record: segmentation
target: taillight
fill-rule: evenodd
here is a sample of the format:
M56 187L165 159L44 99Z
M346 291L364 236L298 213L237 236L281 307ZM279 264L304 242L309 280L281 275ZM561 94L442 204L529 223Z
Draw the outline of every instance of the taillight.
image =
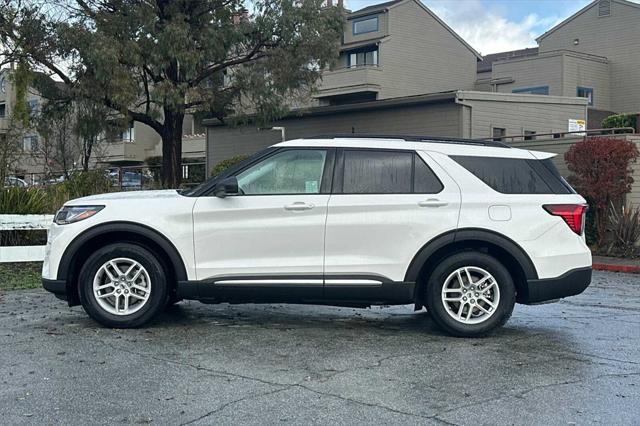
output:
M584 204L553 204L551 205L543 205L543 208L552 215L561 217L574 232L581 236L584 230L586 213L588 206Z

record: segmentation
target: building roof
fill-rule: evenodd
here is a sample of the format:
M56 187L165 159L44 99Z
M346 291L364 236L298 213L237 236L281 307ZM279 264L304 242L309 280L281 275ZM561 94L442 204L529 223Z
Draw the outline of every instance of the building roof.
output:
M392 0L385 2L368 6L358 10L352 12L351 15L360 15L372 13L384 10L405 0Z
M588 100L584 98L542 95L485 92L480 91L455 90L448 91L399 97L340 105L317 106L291 110L284 118L296 118L308 116L328 115L382 109L446 102L457 103L469 100L504 102L526 102L546 104L561 104L582 105L586 107ZM225 124L214 118L203 119L202 124L206 126L224 126Z
M533 48L528 48L497 53L485 55L481 61L477 65L477 72L484 72L491 71L493 63L500 60L521 58L528 57L537 56L539 48L535 47Z
M544 38L557 30L584 13L588 10L597 5L601 0L594 0L583 8L547 31L535 39L538 43ZM625 5L637 8L640 8L640 4L632 2L625 0L610 0L611 2Z
M349 14L348 19L351 19L363 16L390 9L406 2L412 1L418 5L430 15L442 26L448 31L457 39L479 59L477 60L482 60L481 54L472 47L439 17L427 7L419 0L393 0L390 1L366 7L353 12Z

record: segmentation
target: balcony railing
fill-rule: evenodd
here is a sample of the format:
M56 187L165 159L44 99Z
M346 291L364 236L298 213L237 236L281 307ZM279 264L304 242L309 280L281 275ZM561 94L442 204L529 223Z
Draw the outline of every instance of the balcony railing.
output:
M380 88L382 73L382 68L375 65L367 65L365 66L347 67L325 72L323 73L322 80L319 90L319 96L326 95L322 92L332 91L343 88L345 93L353 92L350 88L364 87L368 86L369 90L376 90Z

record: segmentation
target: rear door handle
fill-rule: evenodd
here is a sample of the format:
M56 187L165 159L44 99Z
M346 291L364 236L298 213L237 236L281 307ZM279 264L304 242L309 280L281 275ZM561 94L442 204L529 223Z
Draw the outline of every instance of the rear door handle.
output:
M284 209L290 211L302 211L309 210L315 207L314 204L302 202L295 202L291 204L289 204L284 206Z
M448 202L439 200L437 199L428 199L426 200L421 201L417 204L421 207L442 207L448 205Z

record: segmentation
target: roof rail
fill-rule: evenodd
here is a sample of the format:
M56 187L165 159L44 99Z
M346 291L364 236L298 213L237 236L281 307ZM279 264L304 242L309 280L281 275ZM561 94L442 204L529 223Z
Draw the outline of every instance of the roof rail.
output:
M475 145L497 147L506 148L510 148L510 146L501 142L496 141L456 138L433 136L401 135L367 134L348 133L344 134L325 134L309 137L305 137L302 139L330 139L355 138L395 139L404 140L410 142L418 142L439 143L452 144Z

